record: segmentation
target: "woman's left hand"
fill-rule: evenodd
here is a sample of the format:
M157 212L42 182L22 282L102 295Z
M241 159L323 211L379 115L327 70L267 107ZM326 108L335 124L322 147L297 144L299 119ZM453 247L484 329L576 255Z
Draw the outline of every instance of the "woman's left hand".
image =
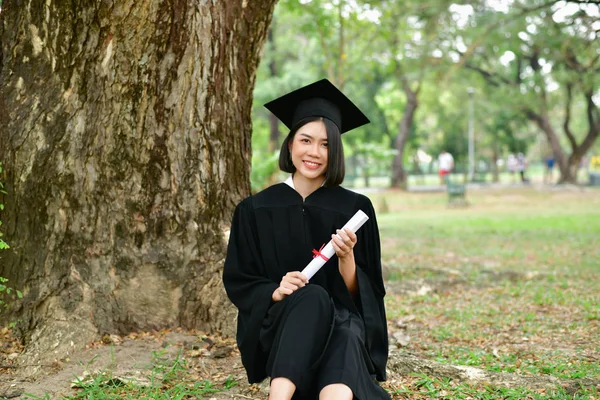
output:
M357 242L357 237L355 233L347 229L341 230L338 229L335 234L332 235L332 245L339 259L343 259L354 256L353 249Z

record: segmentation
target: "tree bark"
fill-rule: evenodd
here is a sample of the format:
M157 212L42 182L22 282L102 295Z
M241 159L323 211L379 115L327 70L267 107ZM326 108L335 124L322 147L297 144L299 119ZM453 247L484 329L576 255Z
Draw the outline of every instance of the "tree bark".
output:
M59 359L104 334L178 326L232 334L235 313L222 290L221 275L226 243L223 236L235 204L250 193L251 111L255 74L276 0L199 2L190 0L91 1L45 0L5 0L0 18L0 157L5 165L7 194L3 225L12 249L0 253L0 273L24 293L24 299L11 318L18 317L26 347L22 360L29 365L42 359Z
M567 138L571 148L571 153L569 156L562 148L558 136L551 123L548 111L548 104L546 88L542 85L541 90L541 111L536 112L531 109L526 109L526 114L530 119L536 123L546 136L552 150L560 172L560 177L558 183L577 183L577 175L580 163L583 157L592 146L600 133L600 117L598 109L593 99L594 89L589 89L584 92L587 107L586 108L588 127L588 131L583 141L579 144L570 128L571 110L573 95L573 84L569 83L565 85L565 115L563 123L563 129L564 133ZM539 69L539 59L536 53L531 62L535 65L534 69Z
M401 121L399 127L399 131L395 141L395 149L398 151L393 160L393 166L391 187L406 188L407 180L407 174L404 168L403 161L403 154L405 145L408 139L413 122L415 113L418 106L418 91L411 90L407 82L403 82L404 90L407 101L406 107Z
M279 149L280 135L279 124L279 120L273 113L269 113L269 124L270 128L269 145L268 149L270 154L275 151ZM278 77L278 70L275 56L274 55L269 64L269 69L270 77L274 78ZM272 54L276 54L276 43L273 36L273 31L274 27L272 25L268 33L268 43L270 47Z
M547 113L536 113L530 110L526 112L530 119L535 122L544 133L550 145L560 172L559 183L577 183L577 174L581 160L596 140L600 131L600 118L594 119L592 111L590 112L588 133L580 145L576 143L574 137L570 142L572 148L570 156L562 149L558 135L552 126L550 119ZM587 107L593 107L593 102L590 101L592 105Z
M497 141L495 141L492 146L491 168L492 174L492 180L494 183L498 183L499 181L498 158L498 146Z

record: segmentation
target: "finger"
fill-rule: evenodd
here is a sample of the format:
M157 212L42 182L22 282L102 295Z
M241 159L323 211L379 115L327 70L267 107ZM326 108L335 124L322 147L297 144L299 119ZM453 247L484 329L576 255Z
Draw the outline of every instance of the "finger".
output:
M343 239L339 236L334 234L333 236L332 234L332 240L333 244L337 244L338 248L339 247L343 252L347 246Z
M355 233L348 229L343 230L345 231L352 243L356 243L357 241L357 235Z
M349 250L353 248L356 242L356 236L351 230L345 229L347 230L340 230L340 235L343 239L345 244Z
M342 240L346 242L346 241L350 241L350 240L349 236L345 230L341 230L339 229L338 228L337 233L341 238Z
M340 247L338 241L339 240L335 234L331 236L331 243L335 253L339 255L340 249Z
M285 283L286 282L299 287L304 287L306 283L302 279L298 278L294 278L286 277L285 279Z
M308 282L308 278L305 275L298 271L293 271L288 273L287 272L286 276L297 278L306 283Z
M341 246L336 242L333 239L332 241L332 245L334 249L337 256L340 257L344 257L347 253L347 251Z
M280 287L283 287L291 290L294 291L298 289L298 286L292 283L286 281L282 281Z
M349 231L344 231L344 236L345 234L344 241L344 245L343 249L347 252L351 252L354 247L357 241L352 238L356 239L356 237L353 232Z
M282 286L280 286L279 289L280 293L284 295L289 295L293 293L293 290L287 288Z
M335 236L336 235L332 235L332 247L333 247L336 254L338 254L341 250L339 246L336 242L333 236Z

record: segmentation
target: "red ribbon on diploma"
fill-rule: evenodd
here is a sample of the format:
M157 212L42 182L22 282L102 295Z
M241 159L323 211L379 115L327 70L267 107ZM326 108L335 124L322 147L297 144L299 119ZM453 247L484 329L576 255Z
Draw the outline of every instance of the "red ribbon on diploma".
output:
M321 257L322 258L326 261L330 260L324 255L321 252L323 249L325 245L326 244L323 244L318 251L314 249L312 250L313 256L313 258Z

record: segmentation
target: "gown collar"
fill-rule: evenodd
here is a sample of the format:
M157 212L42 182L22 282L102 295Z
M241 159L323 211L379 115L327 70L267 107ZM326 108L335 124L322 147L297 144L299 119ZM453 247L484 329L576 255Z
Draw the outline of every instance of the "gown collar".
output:
M293 176L291 173L286 180L283 182L286 184L292 188L292 189L296 190L293 181ZM324 180L320 187L323 187L325 182L325 180Z
M291 173L286 180L283 182L286 184L291 187L291 188L295 190L295 187L293 181L293 179Z
M295 193L301 198L302 198L302 202L304 203L322 188L324 187L325 181L325 179L319 188L314 191L305 198L304 199L296 189L294 185L293 179L293 175L291 173L290 175L283 183L287 185L294 190Z

